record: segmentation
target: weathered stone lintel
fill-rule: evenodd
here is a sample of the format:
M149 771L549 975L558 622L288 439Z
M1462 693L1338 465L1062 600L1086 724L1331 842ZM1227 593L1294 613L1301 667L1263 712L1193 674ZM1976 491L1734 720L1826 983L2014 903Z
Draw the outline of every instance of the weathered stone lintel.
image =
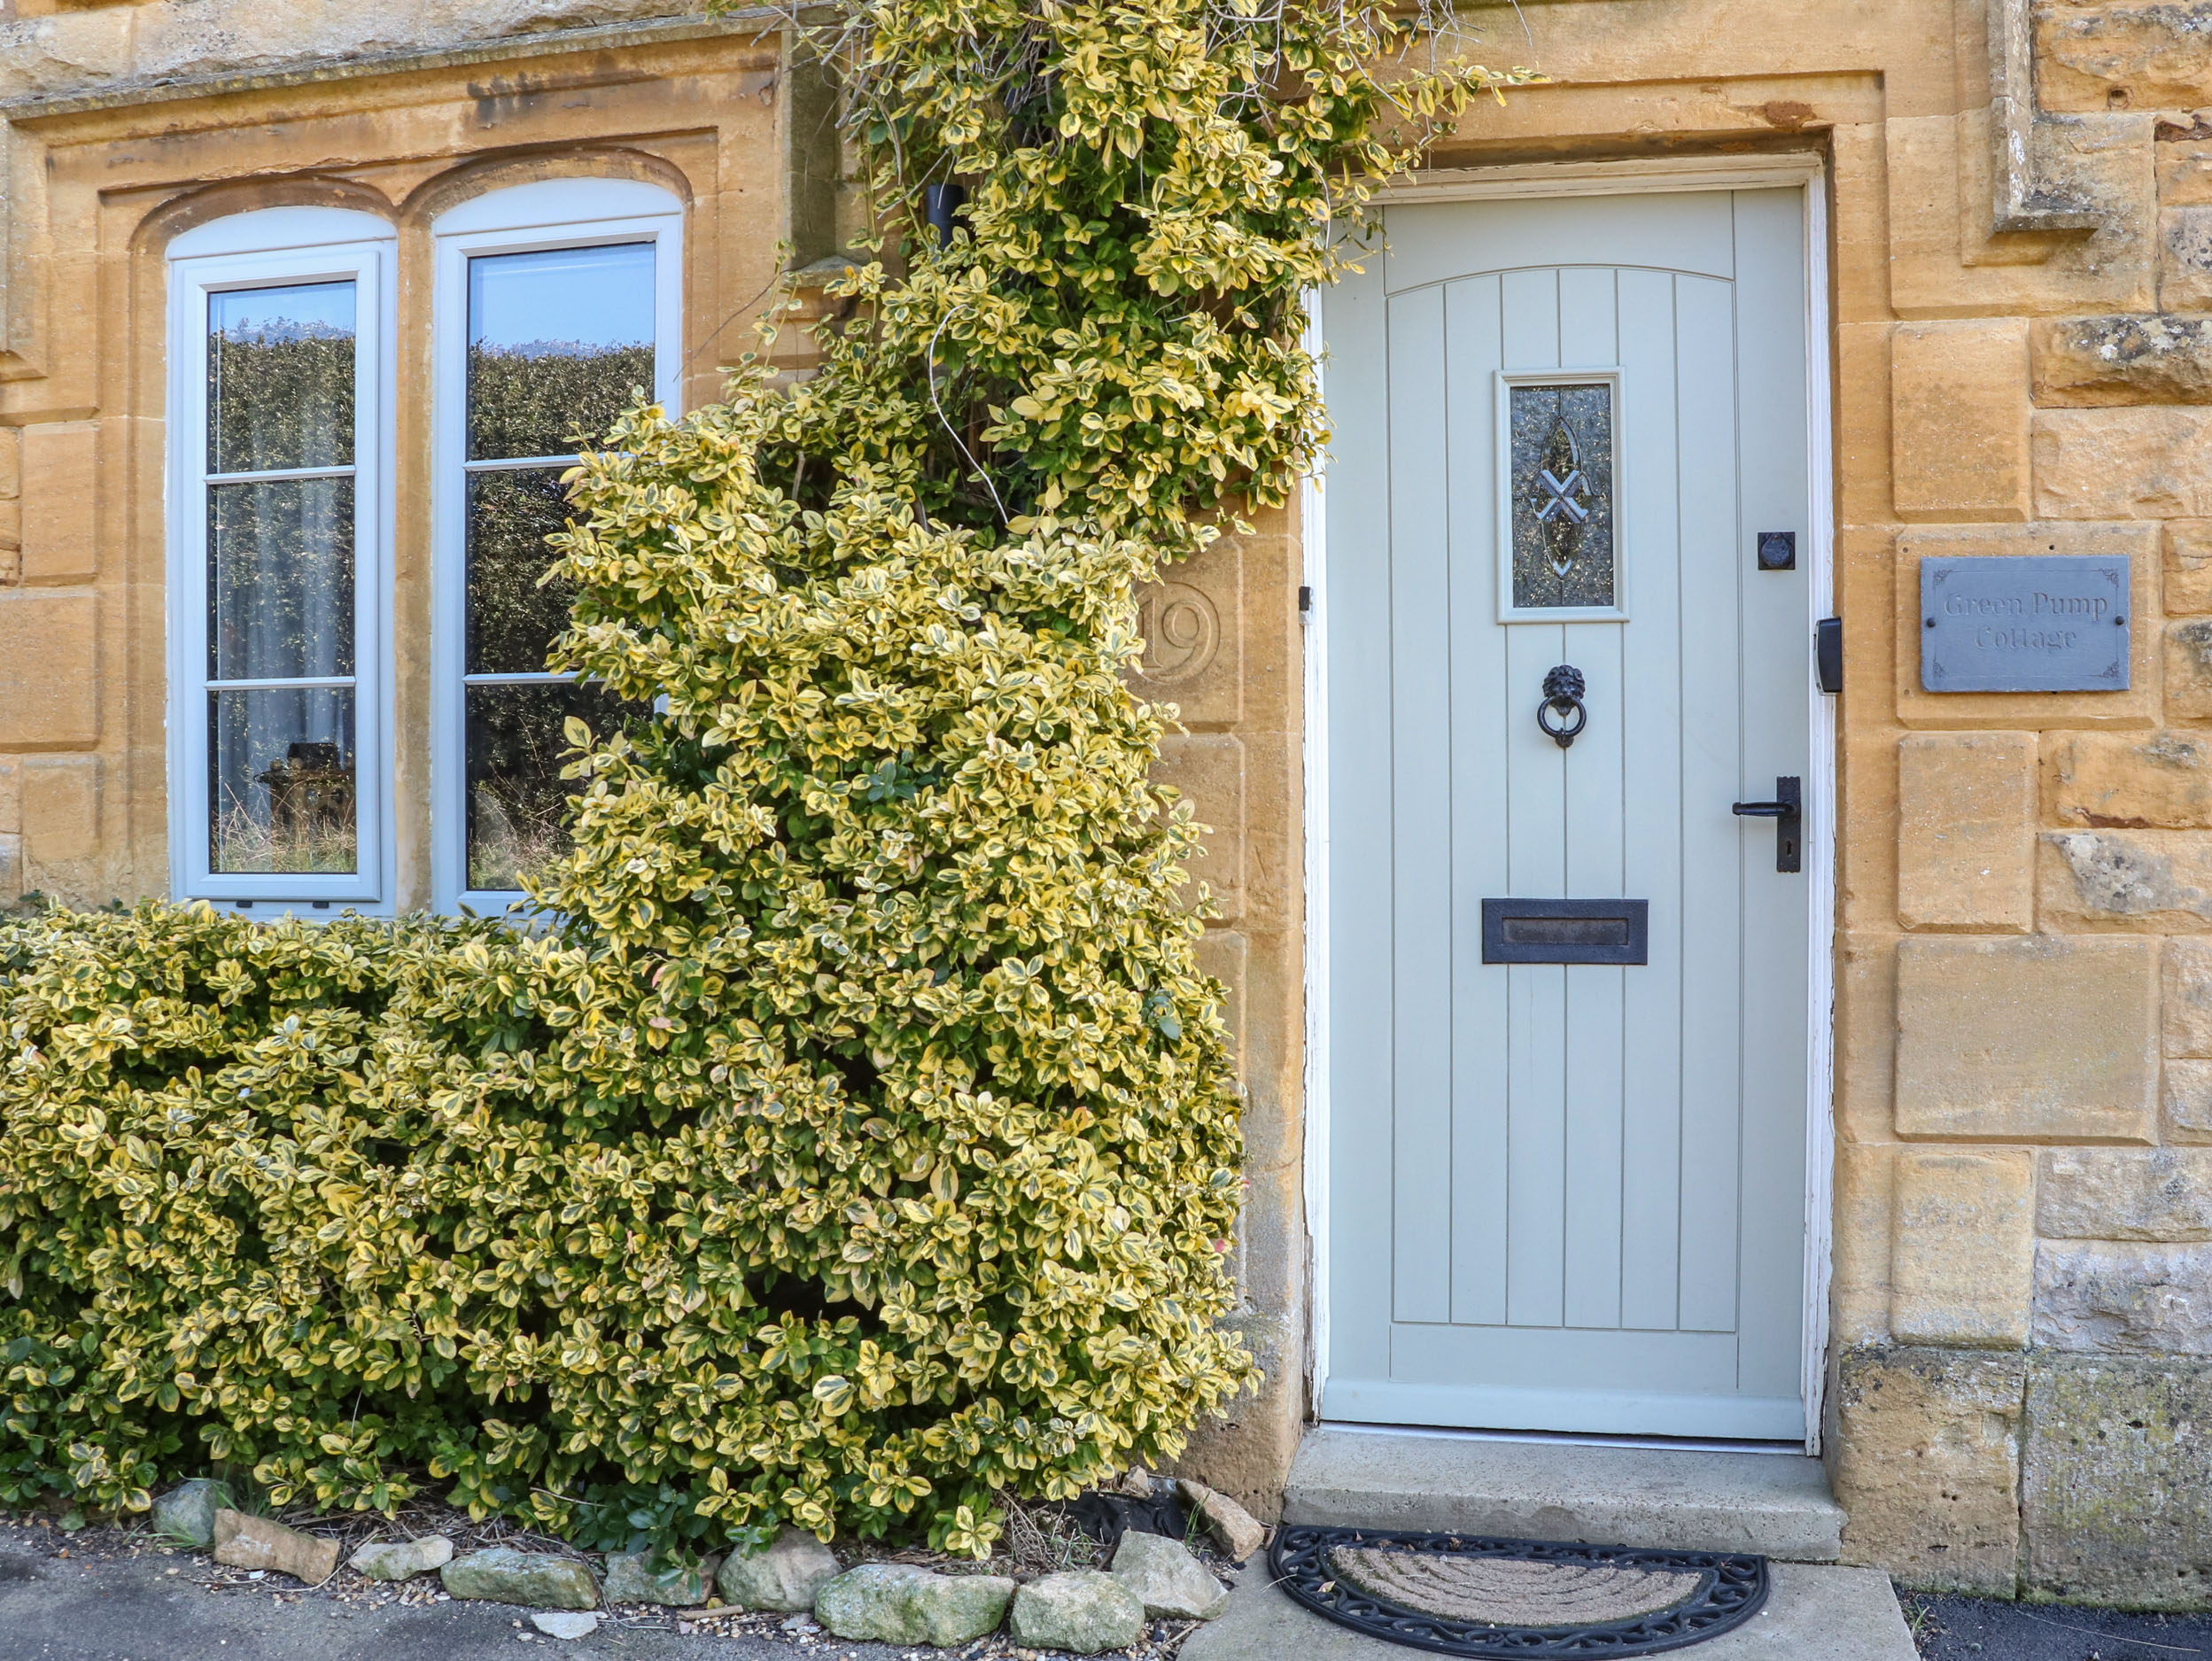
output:
M784 12L763 5L733 11L710 19L690 16L662 20L605 24L548 30L442 47L352 55L307 62L287 69L244 71L122 81L66 98L38 92L0 101L0 123L42 121L106 111L250 92L578 52L774 33L785 26Z

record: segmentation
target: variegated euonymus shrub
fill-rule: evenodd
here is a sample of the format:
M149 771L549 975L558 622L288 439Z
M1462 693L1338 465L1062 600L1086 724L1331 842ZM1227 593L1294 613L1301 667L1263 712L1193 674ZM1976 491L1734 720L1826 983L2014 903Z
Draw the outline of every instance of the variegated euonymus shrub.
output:
M1223 1260L1239 1194L1237 1093L1214 987L1194 967L1189 815L1146 780L1167 718L1129 694L1138 582L1292 489L1323 439L1300 298L1329 275L1328 227L1477 90L1511 77L1398 58L1436 35L1420 17L1349 6L1267 10L1201 0L850 0L817 40L840 68L888 240L846 278L818 374L790 389L750 363L720 403L676 421L638 409L578 469L563 569L578 596L556 664L600 679L639 713L620 733L577 731L575 848L541 885L549 933L425 922L256 926L205 911L42 917L0 929L0 1499L43 1491L133 1509L158 1480L215 1458L249 1468L277 1499L384 1508L426 1471L462 1502L600 1542L710 1543L776 1522L870 1534L912 1522L953 1549L987 1549L998 1488L1059 1495L1176 1451L1190 1424L1249 1382ZM923 184L959 182L968 206L951 243L901 237Z

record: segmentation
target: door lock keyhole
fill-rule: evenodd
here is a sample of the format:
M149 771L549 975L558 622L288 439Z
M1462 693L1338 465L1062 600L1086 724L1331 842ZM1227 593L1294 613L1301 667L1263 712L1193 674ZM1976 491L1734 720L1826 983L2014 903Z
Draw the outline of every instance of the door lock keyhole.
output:
M1758 802L1736 802L1731 809L1737 817L1773 819L1776 827L1776 872L1794 874L1801 871L1802 844L1802 792L1800 777L1786 776L1776 778L1776 800Z

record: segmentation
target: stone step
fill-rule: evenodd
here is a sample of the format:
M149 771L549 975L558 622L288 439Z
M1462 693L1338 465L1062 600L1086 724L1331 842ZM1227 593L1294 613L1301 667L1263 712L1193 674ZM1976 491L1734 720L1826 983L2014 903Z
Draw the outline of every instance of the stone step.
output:
M1745 1625L1679 1652L1697 1661L1915 1661L1916 1650L1887 1575L1877 1570L1781 1564L1773 1566L1773 1593L1766 1605ZM1401 1661L1417 1651L1347 1629L1306 1610L1269 1582L1263 1565L1255 1563L1241 1572L1224 1616L1193 1631L1180 1652L1182 1661Z
M1838 1560L1844 1512L1833 1498L1821 1463L1803 1455L1606 1445L1568 1439L1527 1440L1323 1426L1308 1432L1290 1473L1282 1515L1288 1522L1705 1550L1750 1551L1789 1561L1828 1564Z

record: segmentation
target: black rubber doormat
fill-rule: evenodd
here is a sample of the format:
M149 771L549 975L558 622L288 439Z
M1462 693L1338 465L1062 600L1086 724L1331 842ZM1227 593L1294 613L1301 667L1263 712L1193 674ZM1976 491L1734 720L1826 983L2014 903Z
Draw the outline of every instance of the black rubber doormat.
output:
M1347 1627L1385 1641L1445 1655L1480 1658L1633 1657L1682 1649L1743 1624L1765 1604L1770 1589L1765 1556L1305 1525L1279 1527L1269 1555L1276 1582L1299 1603Z

